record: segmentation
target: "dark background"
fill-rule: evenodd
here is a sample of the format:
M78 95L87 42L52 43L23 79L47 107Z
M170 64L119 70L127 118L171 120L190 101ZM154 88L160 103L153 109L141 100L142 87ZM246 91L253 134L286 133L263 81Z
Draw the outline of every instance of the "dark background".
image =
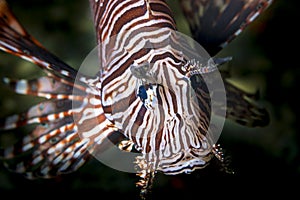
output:
M299 8L297 0L277 0L269 9L252 24L236 39L222 51L220 55L233 56L233 60L229 65L234 81L241 87L253 92L258 89L261 97L261 103L265 105L271 114L271 122L267 127L259 128L246 128L227 121L219 142L231 159L231 166L235 171L234 175L221 172L215 162L206 168L187 175L168 176L158 173L154 183L153 199L161 199L162 195L170 195L179 199L183 197L191 197L201 200L203 195L237 196L238 190L244 195L257 195L261 192L268 195L282 193L289 195L295 192L293 188L293 182L299 178L300 172L299 141L299 121L297 124L299 81L300 75L298 50L299 46ZM73 67L78 68L85 57L95 46L94 30L88 2L81 0L73 1L51 0L44 1L34 0L8 1L24 27L48 49ZM87 194L96 193L99 199L104 198L100 195L108 195L112 198L122 197L126 199L137 199L137 191L134 184L137 180L135 175L117 171L93 160L74 173L53 179L29 181L18 175L8 171L0 165L0 190L14 194L18 191L25 191L29 194L36 192L44 192L48 195L55 195L61 192L70 195L82 192ZM27 62L13 56L0 52L0 71L1 77L32 78L43 75L39 68ZM40 99L15 94L0 84L0 103L1 112L0 117L25 110ZM188 34L186 23L180 14L176 5L172 3L180 30ZM1 144L5 143L4 136L0 136Z

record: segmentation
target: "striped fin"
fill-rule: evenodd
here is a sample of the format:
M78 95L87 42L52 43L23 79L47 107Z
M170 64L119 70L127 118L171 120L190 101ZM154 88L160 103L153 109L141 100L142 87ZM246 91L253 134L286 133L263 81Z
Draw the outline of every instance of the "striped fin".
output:
M27 111L23 113L19 114L13 115L4 119L0 120L0 130L8 130L20 127L25 125L39 123L44 123L57 120L62 119L68 116L71 116L73 112L72 109L72 102L69 100L57 100L53 101L45 101L38 104L32 107Z
M42 177L43 178L48 178L59 175L63 173L67 173L74 172L88 160L94 151L100 152L104 151L113 144L116 144L124 138L123 134L118 133L112 122L106 119L103 110L101 113L101 104L96 109L93 104L78 104L76 112L72 109L72 102L69 100L54 100L43 102L33 107L27 112L17 117L7 119L1 123L2 129L6 130L19 127L31 123L36 123L38 124L33 131L11 147L0 150L0 158L5 164L7 168L13 171L24 175L30 178Z
M0 0L0 49L6 52L17 56L31 62L36 64L45 70L51 73L57 74L64 77L68 77L74 80L77 74L77 71L59 59L48 51L36 40L30 35L27 32L22 26L11 11L5 0Z
M272 2L272 0L180 0L181 7L188 22L194 39L202 45L212 57L216 54L236 37L268 7Z
M190 80L191 80L192 86L196 92L198 99L200 103L199 105L206 114L206 116L210 117L210 107L211 103L210 94L213 98L215 96L214 100L216 105L216 109L213 114L223 116L226 111L226 118L244 126L253 127L262 126L266 126L269 122L269 114L265 108L257 102L259 98L257 94L253 94L242 90L235 86L227 79L229 76L227 71L221 71L221 75L224 81L224 86L226 94L226 105L222 102L219 101L218 95L225 92L221 90L212 91L209 93L206 83L201 76L197 75L192 76ZM216 77L212 74L206 74L206 81L211 81L211 85Z
M268 110L261 105L257 101L259 97L256 93L252 94L244 91L235 86L226 80L225 79L224 83L226 91L227 101L227 105L226 116L227 118L236 122L244 126L253 127L261 126L262 127L268 125L270 120Z
M8 148L4 151L3 158L10 159L19 154L26 152L35 148L39 145L45 144L46 142L53 141L58 141L58 138L61 137L62 130L67 130L74 127L72 124L73 122L71 117L69 116L62 120L58 120L42 124L37 125L33 131L32 130L31 134L27 135L11 147ZM69 128L67 128L67 125L69 125Z
M72 95L73 89L73 85L75 85L71 82L66 81L66 83L63 83L63 79L62 79L58 77L42 77L37 79L29 80L23 80L25 79L17 80L12 80L9 78L5 77L3 80L6 85L13 89L16 93L21 94L37 96L46 98L47 99L65 99L76 100L80 100L84 99L78 95ZM81 90L85 89L83 88L79 88L79 89L75 87L74 89L76 94L79 94L85 92Z
M53 99L42 102L30 108L27 112L9 117L0 121L0 131L13 129L30 124L37 124L36 128L19 142L12 146L1 150L0 153L0 158L8 169L26 176L30 178L40 177L47 178L59 175L63 173L69 173L75 171L89 159L91 153L104 151L113 144L117 144L124 136L118 133L113 123L106 119L101 104L99 93L97 89L86 86L86 91L79 90L82 100L58 99ZM41 87L43 90L51 92L57 90L64 89L63 84L58 87ZM66 95L72 92L67 86ZM43 77L39 80L51 80ZM31 83L38 83L38 79ZM107 144L107 138L111 141ZM87 78L85 82L90 82Z
M195 40L201 44L211 56L214 56L236 37L252 22L272 3L272 0L209 0L181 0L182 9L190 26L192 34ZM227 102L226 107L220 107L226 109L226 117L242 125L251 127L264 126L269 123L269 115L266 109L261 106L257 103L257 95L248 93L238 88L228 81L228 72L222 71L221 74L224 80L224 84L226 92ZM200 84L193 81L194 83L194 89L201 91L206 89ZM220 110L214 114L224 113L225 110ZM219 102L221 106L223 102ZM212 95L218 95L217 93Z
M37 104L24 113L14 115L5 119L0 119L0 131L2 132L31 124L35 125L34 130L28 134L15 144L4 149L0 149L0 160L4 162L6 167L11 170L18 173L23 174L29 178L40 177L47 178L58 175L75 171L89 159L94 151L102 152L111 146L111 143L116 144L125 137L114 126L113 122L107 120L102 107L101 100L98 77L90 77L82 75L49 52L27 33L27 31L20 25L4 0L0 0L0 49L6 52L34 63L40 67L45 71L47 76L32 80L12 80L8 78L4 78L4 82L18 94L33 95L50 99ZM107 137L110 141L109 145L104 144Z
M10 117L0 123L2 131L17 128L32 123L38 124L32 132L26 136L19 142L12 146L1 150L0 157L4 162L7 168L18 173L23 174L29 178L42 177L47 178L64 173L69 173L78 169L89 158L91 153L95 151L99 152L104 151L113 144L116 144L124 138L123 134L118 133L116 128L114 128L114 124L106 119L101 106L96 100L92 100L93 97L86 97L96 104L91 104L84 102L80 102L75 109L70 100L50 100L36 105L23 114Z
M72 117L67 117L65 119L37 126L31 134L24 137L21 141L6 149L1 151L4 153L1 156L4 161L7 168L18 173L26 175L29 178L39 177L48 178L52 176L56 176L62 173L68 173L76 170L89 158L89 152L87 151L88 141L80 139L77 133L77 129L73 122Z

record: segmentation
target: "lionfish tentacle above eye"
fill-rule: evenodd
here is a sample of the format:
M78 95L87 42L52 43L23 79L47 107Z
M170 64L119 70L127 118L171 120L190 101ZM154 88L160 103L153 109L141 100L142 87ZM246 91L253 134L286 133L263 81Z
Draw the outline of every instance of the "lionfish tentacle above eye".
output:
M90 77L79 73L65 63L49 52L26 31L20 24L4 0L0 0L0 49L6 52L36 64L44 70L46 76L31 80L19 80L7 78L3 79L4 83L18 94L31 95L41 97L48 99L39 103L23 113L14 115L0 120L0 132L28 125L35 125L34 129L20 141L13 145L0 150L0 157L8 168L14 171L25 175L29 178L41 177L46 178L56 176L63 173L69 173L75 171L87 161L91 156L91 152L101 149L105 149L102 138L117 135L117 130L112 122L106 119L101 103L99 88L94 87L100 79L97 77ZM95 125L103 128L93 129L91 138L81 138L87 132L91 135L91 130ZM118 134L116 138L116 141L120 140ZM91 115L90 110L96 110Z

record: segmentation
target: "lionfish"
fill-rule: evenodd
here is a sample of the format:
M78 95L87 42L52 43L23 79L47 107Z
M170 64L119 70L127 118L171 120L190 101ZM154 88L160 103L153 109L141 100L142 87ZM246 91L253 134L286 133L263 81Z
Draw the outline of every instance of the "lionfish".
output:
M173 14L167 3L162 0L89 0L96 32L100 65L99 72L93 75L86 75L74 69L51 53L27 32L14 15L5 0L0 0L0 49L37 65L45 72L45 76L32 80L19 80L4 78L4 83L19 94L38 96L46 98L23 113L10 116L0 121L0 130L5 131L28 125L35 124L34 130L12 146L1 150L0 156L6 167L29 178L48 178L75 171L94 156L106 151L113 146L124 152L136 154L136 174L141 178L136 184L141 187L142 197L150 189L156 172L174 175L185 172L189 173L207 166L214 157L223 162L222 152L212 137L210 126L212 98L204 77L218 70L218 66L230 61L230 58L218 58L214 56L236 37L271 4L273 0L180 0L180 4L194 39L203 47L212 58L212 63L200 64L196 56L185 57L183 49L191 55L195 53L174 33L177 29ZM243 91L226 80L228 74L221 71L226 95L226 107L222 107L228 119L249 127L268 125L268 112L256 103L256 95Z

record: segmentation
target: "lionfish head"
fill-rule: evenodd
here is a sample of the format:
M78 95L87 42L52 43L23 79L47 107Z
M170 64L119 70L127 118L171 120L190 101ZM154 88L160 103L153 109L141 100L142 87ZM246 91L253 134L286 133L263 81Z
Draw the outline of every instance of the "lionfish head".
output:
M183 172L191 172L198 168L204 168L213 156L212 150L216 139L212 137L211 122L211 88L211 83L222 82L215 64L204 49L198 45L190 38L171 29L142 28L139 32L157 34L157 38L145 36L135 41L136 37L118 37L110 39L102 49L103 57L102 64L104 63L103 72L101 76L101 100L106 118L113 122L117 129L133 142L135 147L151 165L150 169L154 171L161 171L167 174L177 174ZM138 57L142 59L137 59L132 56L130 60L116 67L116 57L110 59L110 55L123 56L134 52L146 52ZM106 47L112 45L118 46L117 50ZM122 47L116 45L116 41L125 45ZM222 107L227 103L223 102ZM124 40L123 44L120 40Z

